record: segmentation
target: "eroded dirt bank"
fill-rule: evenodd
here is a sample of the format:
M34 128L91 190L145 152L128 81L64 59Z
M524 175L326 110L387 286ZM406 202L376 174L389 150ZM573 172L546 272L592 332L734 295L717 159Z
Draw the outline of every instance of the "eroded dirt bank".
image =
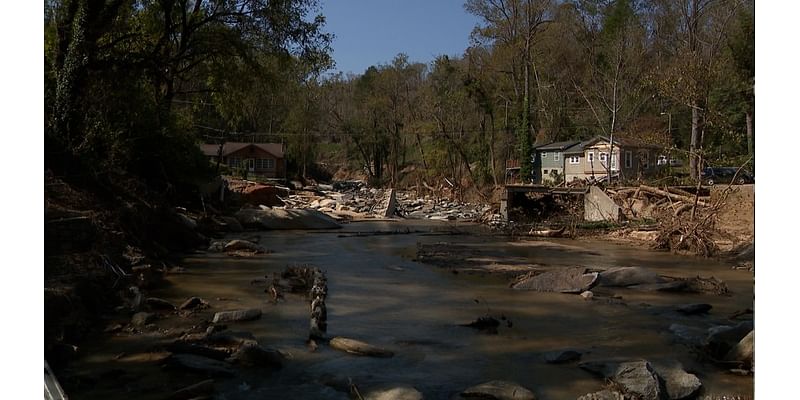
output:
M753 378L729 373L730 368L702 357L681 333L705 333L709 327L736 324L753 317L739 312L753 307L753 272L731 269L731 263L669 254L597 240L518 240L481 234L482 230L472 225L434 222L367 222L347 224L343 230L332 232L262 232L242 234L270 251L250 257L235 257L222 253L197 253L183 258L179 269L166 277L168 285L147 294L176 306L195 296L207 301L208 307L174 310L146 306L150 318L135 324L131 312L108 319L109 332L88 342L81 350L81 356L60 376L72 398L182 398L177 390L209 379L208 373L173 366L168 357L177 353L173 344L188 335L203 335L211 326L225 325L223 332L249 332L259 345L282 353L281 367L222 364L232 372L213 377L212 390L201 393L215 399L294 398L350 398L354 385L362 395L383 387L413 386L428 399L449 399L469 387L495 379L517 382L543 399L571 399L606 388L605 381L579 367L583 362L644 359L655 365L678 362L703 383L696 395L752 395ZM551 270L579 265L595 270L624 266L642 267L659 275L675 277L713 276L725 282L729 294L647 291L621 287L593 288L592 299L573 294L513 290L508 287L513 275L530 270ZM265 291L267 278L293 264L321 267L328 279L327 313L328 337L341 336L360 340L393 351L393 358L358 357L334 350L321 341L314 352L307 345L309 322L308 300L301 294L286 293L276 304ZM238 309L258 309L263 313L257 320L211 324L216 312ZM488 314L501 322L494 334L461 326ZM580 353L580 359L558 364L546 363L549 352L567 349ZM675 310L685 304L708 304L712 308L705 314L687 315ZM444 260L432 261L419 251L429 246L442 251ZM364 235L366 231L410 232L406 234Z

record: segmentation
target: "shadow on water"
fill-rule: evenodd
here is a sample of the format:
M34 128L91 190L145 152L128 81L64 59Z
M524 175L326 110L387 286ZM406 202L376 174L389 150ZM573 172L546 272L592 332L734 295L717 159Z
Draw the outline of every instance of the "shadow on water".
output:
M541 353L568 348L584 350L583 360L619 357L654 361L676 359L701 378L707 394L753 393L753 377L733 376L712 365L701 363L687 348L675 343L667 327L676 322L706 327L737 310L753 307L753 273L732 270L724 263L616 245L598 240L511 241L487 236L437 236L418 234L340 236L329 232L260 232L261 244L275 253L253 258L236 258L214 254L188 255L183 262L189 273L169 276L170 288L153 294L178 304L192 295L206 298L213 308L187 318L172 316L156 322L161 331L137 335L121 335L93 344L75 368L90 371L126 370L129 386L98 383L80 393L80 398L99 398L125 390L139 398L161 398L179 388L203 379L184 374L163 375L158 368L158 347L176 338L181 330L210 318L218 310L257 307L265 314L257 321L228 324L229 329L251 331L262 345L282 350L291 357L283 369L271 374L242 368L236 378L216 381L218 399L298 398L317 399L350 398L344 390L349 379L364 390L389 384L414 386L429 399L448 399L464 388L496 378L520 383L544 399L565 399L600 390L604 383L572 364L546 365ZM594 268L617 266L644 266L669 276L713 276L725 280L734 295L644 293L621 289L610 293L622 297L623 305L584 300L576 295L513 291L503 277L456 273L414 261L417 243L434 243L446 241L475 247L492 256L515 258L542 265L583 265ZM322 346L315 352L309 352L304 343L308 333L308 306L301 296L289 295L284 303L269 304L263 284L250 284L254 280L296 264L313 264L325 270L328 278L328 336L345 336L394 350L393 358L355 357ZM430 230L479 229L468 225L371 222L351 224L339 233L404 229ZM501 325L496 335L483 334L456 324L467 323L486 313L505 316L514 326ZM686 317L656 311L665 307L689 303L708 303L714 306L709 317ZM129 356L115 359L124 351Z

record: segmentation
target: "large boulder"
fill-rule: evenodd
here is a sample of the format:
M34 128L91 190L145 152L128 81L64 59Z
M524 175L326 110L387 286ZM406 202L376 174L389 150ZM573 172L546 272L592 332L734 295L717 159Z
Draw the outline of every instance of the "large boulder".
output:
M258 184L245 186L240 193L241 199L243 202L257 205L274 206L281 206L285 203L280 199L289 197L289 189L282 187Z
M364 400L423 400L423 395L413 387L401 386L388 389L383 389L370 391L364 396Z
M238 310L217 312L214 316L212 322L216 324L217 323L229 322L246 321L254 320L260 318L263 312L259 309L246 309L244 310Z
M528 389L512 382L497 380L492 381L468 388L461 393L462 398L490 399L503 400L535 400L535 395Z
M668 399L673 400L677 400L690 397L700 389L702 384L698 377L693 374L686 372L680 364L676 362L664 364L655 363L654 368L663 381Z
M708 329L708 335L705 342L707 351L715 358L722 358L727 355L729 351L738 345L740 341L754 329L754 325L753 321L744 321L734 326L716 326Z
M642 360L637 361L619 362L589 362L580 364L581 368L604 378L612 380L627 392L639 396L644 400L659 400L661 397L661 389L659 379L654 369L649 362Z
M663 279L659 277L656 273L646 268L640 267L619 267L606 270L599 273L598 282L598 286L625 287L634 285L663 283Z
M512 288L520 290L530 290L544 292L581 293L589 289L594 285L598 278L598 273L587 273L586 267L571 267L548 271L538 275L523 278L513 284Z
M334 219L319 211L306 209L272 209L268 210L242 209L235 215L242 225L250 228L270 230L313 229L335 229L341 227Z
M340 337L336 337L330 340L329 344L332 348L356 355L386 358L395 355L392 351L368 344L357 340Z

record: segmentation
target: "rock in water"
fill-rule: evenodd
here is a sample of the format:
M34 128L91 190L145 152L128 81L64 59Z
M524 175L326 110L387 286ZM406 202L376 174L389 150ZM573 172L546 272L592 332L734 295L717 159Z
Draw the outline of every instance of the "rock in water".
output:
M265 249L257 244L246 240L236 239L231 241L224 245L224 251L230 251L243 250L256 252L261 253L265 252Z
M603 390L598 392L586 394L579 397L578 396L578 400L625 400L624 395L618 392L609 390Z
M391 351L368 344L357 340L340 337L332 338L329 343L332 348L356 355L387 358L391 357L395 354Z
M461 393L462 398L492 399L501 400L535 400L534 394L529 390L515 383L506 381L495 380L468 388Z
M708 313L713 307L709 304L700 303L698 304L689 304L678 307L676 311L686 315L695 315Z
M659 277L656 273L645 268L639 267L617 267L599 273L598 286L623 287L644 284L651 284L662 283L663 279Z
M146 325L155 320L156 315L151 313L141 312L134 314L131 320L131 323L136 326L142 326Z
M184 369L189 371L201 373L212 376L218 376L231 377L235 375L234 371L230 368L228 363L204 357L190 354L173 354L168 359L168 364L174 367Z
M674 362L668 365L657 364L654 366L657 373L662 379L669 399L674 400L683 399L689 397L701 388L702 384L698 377L685 371L678 362Z
M162 310L173 311L177 308L173 304L165 300L158 298L150 297L145 300L145 302L151 309L156 310Z
M283 361L283 357L280 352L276 350L266 349L255 343L249 343L242 346L234 353L229 357L227 361L233 363L246 366L277 368L281 368Z
M530 277L526 277L513 284L512 288L520 290L531 290L543 292L580 293L588 290L594 285L598 278L598 273L586 273L586 267L571 267L561 269L548 271L541 274Z
M616 362L589 362L578 365L583 369L605 378L610 379L621 386L626 391L641 396L643 400L659 400L661 395L660 383L658 377L649 362L642 360L618 363Z
M716 358L722 358L727 355L729 351L733 348L749 333L754 329L754 325L753 321L745 321L733 326L717 326L708 329L708 335L706 339L706 349Z
M741 361L749 365L752 364L754 356L754 330L752 330L732 349L725 355L725 360L730 361Z
M209 379L179 390L171 394L167 399L174 400L187 400L209 395L213 393L214 389L214 379Z
M214 315L212 322L215 323L228 322L245 321L254 320L260 318L263 312L259 309L247 309L245 310L241 310L218 312Z
M412 387L396 387L391 389L375 390L371 391L364 396L364 400L423 400L423 396L419 391Z
M208 303L204 300L198 297L191 297L179 306L179 310L185 310L194 309L200 307L208 306Z
M573 350L562 350L560 351L556 351L548 352L544 354L544 358L545 362L553 364L564 363L575 361L579 360L581 357L581 353Z

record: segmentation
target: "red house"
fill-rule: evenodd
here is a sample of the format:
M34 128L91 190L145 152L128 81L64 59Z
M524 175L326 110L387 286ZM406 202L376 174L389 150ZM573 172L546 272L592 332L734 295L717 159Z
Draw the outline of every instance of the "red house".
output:
M224 164L232 168L246 168L249 173L263 176L267 178L274 178L285 177L286 170L284 149L282 144L274 143L256 143L226 142L222 148L220 164ZM217 159L220 155L220 144L202 144L201 148L203 152L212 162L216 163Z

